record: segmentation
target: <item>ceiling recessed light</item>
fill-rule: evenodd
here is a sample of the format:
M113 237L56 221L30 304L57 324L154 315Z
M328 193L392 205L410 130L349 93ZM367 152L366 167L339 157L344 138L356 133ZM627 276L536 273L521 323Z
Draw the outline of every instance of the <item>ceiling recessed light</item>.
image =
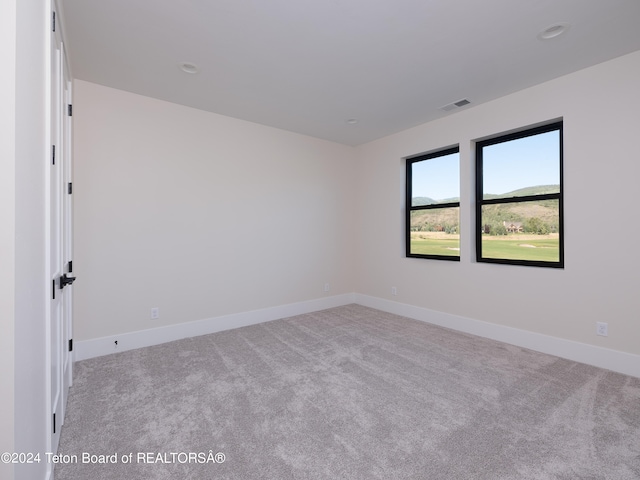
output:
M184 72L186 73L193 74L199 73L199 68L195 64L187 62L184 62L179 64L179 68Z
M349 125L354 125L358 123L358 120L354 118L353 118L346 120L346 122Z
M567 32L569 28L569 24L565 23L558 23L553 25L552 25L539 32L537 36L539 40L548 40L559 36Z

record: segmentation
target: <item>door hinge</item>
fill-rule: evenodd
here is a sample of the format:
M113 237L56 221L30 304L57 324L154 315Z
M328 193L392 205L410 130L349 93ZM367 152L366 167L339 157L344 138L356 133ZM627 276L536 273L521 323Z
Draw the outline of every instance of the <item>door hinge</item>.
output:
M52 299L55 300L56 282L54 278L52 281Z
M68 184L68 194L72 194L73 192L72 184L70 181Z
M55 165L55 149L56 151L55 145L52 145L52 165Z
M72 352L73 350L73 339L69 339L69 347L68 345L69 352Z
M56 30L56 13L54 10L52 13L52 31L55 32Z
M68 264L68 273L72 273L73 271L73 265L72 261L69 261Z
M56 432L56 415L57 414L53 413L53 434L57 433Z
M68 104L68 116L72 116L72 104Z

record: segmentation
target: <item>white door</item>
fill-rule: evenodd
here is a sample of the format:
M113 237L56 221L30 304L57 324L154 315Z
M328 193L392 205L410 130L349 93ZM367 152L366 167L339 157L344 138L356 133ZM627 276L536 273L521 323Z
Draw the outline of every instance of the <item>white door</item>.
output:
M63 107L63 152L62 164L63 170L62 178L63 210L63 229L62 233L63 251L62 266L67 275L67 280L74 277L73 268L73 216L72 151L72 99L71 82L65 55L64 47L61 52L62 56L63 75L62 77L64 90L63 95L64 100ZM71 283L68 283L62 291L63 312L62 327L62 389L61 393L62 407L62 420L64 419L68 389L72 383L73 349L72 338L73 288Z
M50 368L49 386L51 419L50 452L57 452L62 420L62 379L63 297L59 282L63 273L62 262L63 241L62 237L63 225L63 207L62 188L63 174L62 95L63 90L62 79L62 46L58 26L55 26L55 9L52 13L50 68L51 72L50 83L50 121L51 155L49 162L49 220L49 280L51 287L51 295L48 325L48 341Z
M50 123L51 157L47 165L48 176L49 202L48 229L49 242L48 259L49 271L48 280L51 290L47 335L49 370L48 382L50 417L49 452L57 452L63 420L68 389L71 383L72 361L70 350L72 311L72 246L71 237L72 233L71 172L71 123L69 107L71 95L71 85L62 43L59 22L56 22L55 2L52 2L52 8L50 74Z

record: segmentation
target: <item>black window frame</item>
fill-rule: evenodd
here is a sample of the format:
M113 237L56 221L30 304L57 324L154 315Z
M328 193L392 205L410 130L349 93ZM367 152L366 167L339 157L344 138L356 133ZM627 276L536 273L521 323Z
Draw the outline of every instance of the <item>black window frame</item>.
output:
M476 156L476 262L529 266L555 268L564 268L564 246L563 169L563 120L539 126L528 128L511 133L500 135L476 142L475 148ZM522 203L539 200L558 200L559 206L558 232L559 236L559 260L555 262L511 259L489 258L482 257L482 207L486 205ZM489 146L549 132L559 131L559 192L555 193L488 199L484 199L483 184L483 148Z
M457 255L445 255L421 254L411 253L411 214L413 211L438 209L460 207L460 202L453 202L416 206L412 206L412 165L419 162L457 153L459 154L460 150L459 145L457 145L406 159L406 192L405 225L405 253L407 258L421 258L452 261L460 261L460 253Z

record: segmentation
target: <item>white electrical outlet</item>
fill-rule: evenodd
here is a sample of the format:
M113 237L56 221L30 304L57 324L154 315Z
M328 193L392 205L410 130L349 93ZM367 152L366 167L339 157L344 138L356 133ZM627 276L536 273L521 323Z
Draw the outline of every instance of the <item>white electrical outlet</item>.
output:
M392 288L391 286L391 293L393 296L397 296L397 289L394 285Z
M329 292L330 290L330 285L329 283L325 283L324 286L324 292Z
M597 335L604 336L608 336L608 323L604 322L596 322L596 331Z
M151 319L159 319L159 308L155 307L151 309Z

